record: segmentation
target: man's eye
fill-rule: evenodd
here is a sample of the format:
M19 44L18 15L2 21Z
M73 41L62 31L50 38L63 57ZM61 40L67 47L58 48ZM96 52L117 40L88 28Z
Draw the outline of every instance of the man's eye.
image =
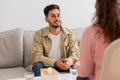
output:
M51 17L55 17L53 14Z

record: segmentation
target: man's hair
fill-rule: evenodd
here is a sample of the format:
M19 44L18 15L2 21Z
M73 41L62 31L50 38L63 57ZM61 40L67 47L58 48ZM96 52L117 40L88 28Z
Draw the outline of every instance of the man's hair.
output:
M120 17L119 19L120 13L120 7L119 9L117 0L96 0L96 13L94 19L95 20L94 25L98 25L99 28L102 29L105 40L109 40L111 42L119 38L120 38Z
M60 10L59 6L55 4L53 4L46 6L44 9L44 15L47 17L49 13L50 10L57 9L60 11Z

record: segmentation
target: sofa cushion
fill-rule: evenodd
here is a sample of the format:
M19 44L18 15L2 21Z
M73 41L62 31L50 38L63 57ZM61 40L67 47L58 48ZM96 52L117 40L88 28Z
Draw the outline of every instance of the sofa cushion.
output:
M23 31L22 30L17 28L17 29L10 30L8 31L0 32L0 68L4 68L13 67L23 66Z
M24 45L23 43L24 49L23 51L24 55L24 67L28 66L32 61L31 62L32 58L32 48L33 36L35 32L33 31L24 31L23 41Z
M10 79L19 78L23 78L24 77L24 73L27 71L22 67L16 67L12 68L0 69L0 80L6 80ZM16 80L17 80L18 79L16 79Z

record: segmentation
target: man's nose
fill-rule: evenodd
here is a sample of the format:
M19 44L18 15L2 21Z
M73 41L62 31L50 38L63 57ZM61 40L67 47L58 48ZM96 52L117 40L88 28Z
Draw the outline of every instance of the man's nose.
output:
M56 17L56 20L60 20L60 17Z

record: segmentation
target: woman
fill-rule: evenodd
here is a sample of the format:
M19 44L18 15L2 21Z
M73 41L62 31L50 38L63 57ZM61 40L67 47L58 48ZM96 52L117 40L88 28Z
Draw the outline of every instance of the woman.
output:
M74 67L77 69L79 77L78 75L77 80L88 80L88 78L91 78L93 80L100 80L101 68L102 62L104 55L105 50L110 43L119 38L120 38L120 5L118 1L116 0L96 0L96 13L94 19L94 23L86 29L83 35L82 42L81 40L80 54L80 58L76 63L75 61Z

